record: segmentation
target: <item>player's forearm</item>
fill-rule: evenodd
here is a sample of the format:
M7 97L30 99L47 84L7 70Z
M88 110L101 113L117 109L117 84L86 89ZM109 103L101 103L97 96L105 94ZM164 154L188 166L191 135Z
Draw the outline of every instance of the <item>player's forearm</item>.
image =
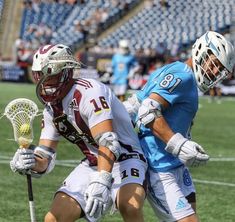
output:
M115 159L115 158L114 154L107 148L102 146L100 148L99 146L98 159L98 171L105 170L103 171L111 172L112 170Z
M159 138L166 143L170 140L171 137L175 134L169 126L165 119L163 118L165 117L162 117L155 119L156 120L152 123L151 123L149 127L151 128L153 133Z
M35 157L36 161L35 168L34 166L33 170L40 173L45 171L47 169L48 165L48 163L49 163L47 158Z

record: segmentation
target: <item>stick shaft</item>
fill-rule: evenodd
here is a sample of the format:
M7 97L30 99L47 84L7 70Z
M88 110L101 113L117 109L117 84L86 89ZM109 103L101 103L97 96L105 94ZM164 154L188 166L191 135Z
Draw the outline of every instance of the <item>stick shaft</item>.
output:
M30 214L31 222L36 222L35 209L34 204L33 193L32 184L31 175L27 175L27 179L28 195L29 202Z

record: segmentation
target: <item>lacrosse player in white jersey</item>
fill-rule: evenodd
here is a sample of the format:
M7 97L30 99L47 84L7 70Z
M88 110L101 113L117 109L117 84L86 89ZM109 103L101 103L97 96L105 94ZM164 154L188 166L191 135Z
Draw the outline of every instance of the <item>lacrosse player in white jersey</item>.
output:
M145 197L145 176L147 165L128 114L121 102L115 96L107 86L93 79L78 78L74 80L73 75L74 69L79 68L80 64L73 56L70 48L62 44L42 46L34 55L32 69L34 77L37 83L36 92L40 101L45 105L43 127L38 146L31 146L31 149L18 149L10 163L11 169L22 174L30 174L35 177L39 177L52 171L55 164L57 143L62 136L81 149L86 158L70 173L56 193L50 210L45 217L45 222L73 222L80 218L84 218L89 221L97 221L111 206L119 210L124 221L143 221L142 209Z
M139 138L149 165L148 172L148 199L160 221L169 222L198 222L196 214L196 197L194 185L189 172L187 166L198 166L203 165L210 159L201 146L195 142L191 140L190 131L193 119L198 109L198 87L203 93L230 76L233 70L234 62L234 49L231 43L226 40L221 34L215 32L209 31L199 38L193 46L192 55L185 63L178 61L164 66L153 72L143 89L138 91L135 95L125 102L125 106L132 117L137 120L139 126Z

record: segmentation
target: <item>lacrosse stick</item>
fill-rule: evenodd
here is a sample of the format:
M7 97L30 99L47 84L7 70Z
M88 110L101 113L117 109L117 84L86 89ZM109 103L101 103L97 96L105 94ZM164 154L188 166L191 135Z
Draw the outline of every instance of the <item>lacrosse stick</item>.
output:
M14 140L19 144L20 148L28 148L31 143L32 143L33 139L33 129L32 124L35 117L38 111L38 108L36 104L32 101L28 99L23 98L19 98L12 101L6 106L4 114L10 121L13 127L14 136ZM31 222L36 222L35 211L32 186L31 175L27 174L28 196L29 202L30 214Z

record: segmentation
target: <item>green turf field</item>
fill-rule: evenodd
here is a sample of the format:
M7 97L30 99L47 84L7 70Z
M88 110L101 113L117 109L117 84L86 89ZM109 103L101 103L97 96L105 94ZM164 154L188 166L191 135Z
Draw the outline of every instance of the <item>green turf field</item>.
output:
M206 98L201 98L200 102L201 106L198 112L193 128L193 136L194 140L203 145L211 157L211 161L204 167L191 169L198 195L197 198L198 213L202 222L234 222L235 220L235 135L235 99L229 98L223 99L222 104L212 103L208 103ZM30 221L29 216L29 210L27 194L26 178L12 172L9 167L9 161L17 148L16 142L12 141L13 135L11 126L9 122L5 117L0 120L0 217L0 222L25 222ZM33 186L37 221L42 222L44 215L48 210L55 191L63 180L73 168L75 161L82 158L78 150L64 140L60 144L57 157L60 161L51 174L39 179L33 179ZM2 113L5 107L10 100L21 97L32 99L42 108L35 95L35 86L30 84L20 84L0 83L0 112ZM158 221L155 217L146 200L144 211L146 222L151 222ZM35 143L39 138L40 118L36 118L34 125L35 137ZM110 222L115 222L122 221L119 215L110 216L108 215L101 221Z

